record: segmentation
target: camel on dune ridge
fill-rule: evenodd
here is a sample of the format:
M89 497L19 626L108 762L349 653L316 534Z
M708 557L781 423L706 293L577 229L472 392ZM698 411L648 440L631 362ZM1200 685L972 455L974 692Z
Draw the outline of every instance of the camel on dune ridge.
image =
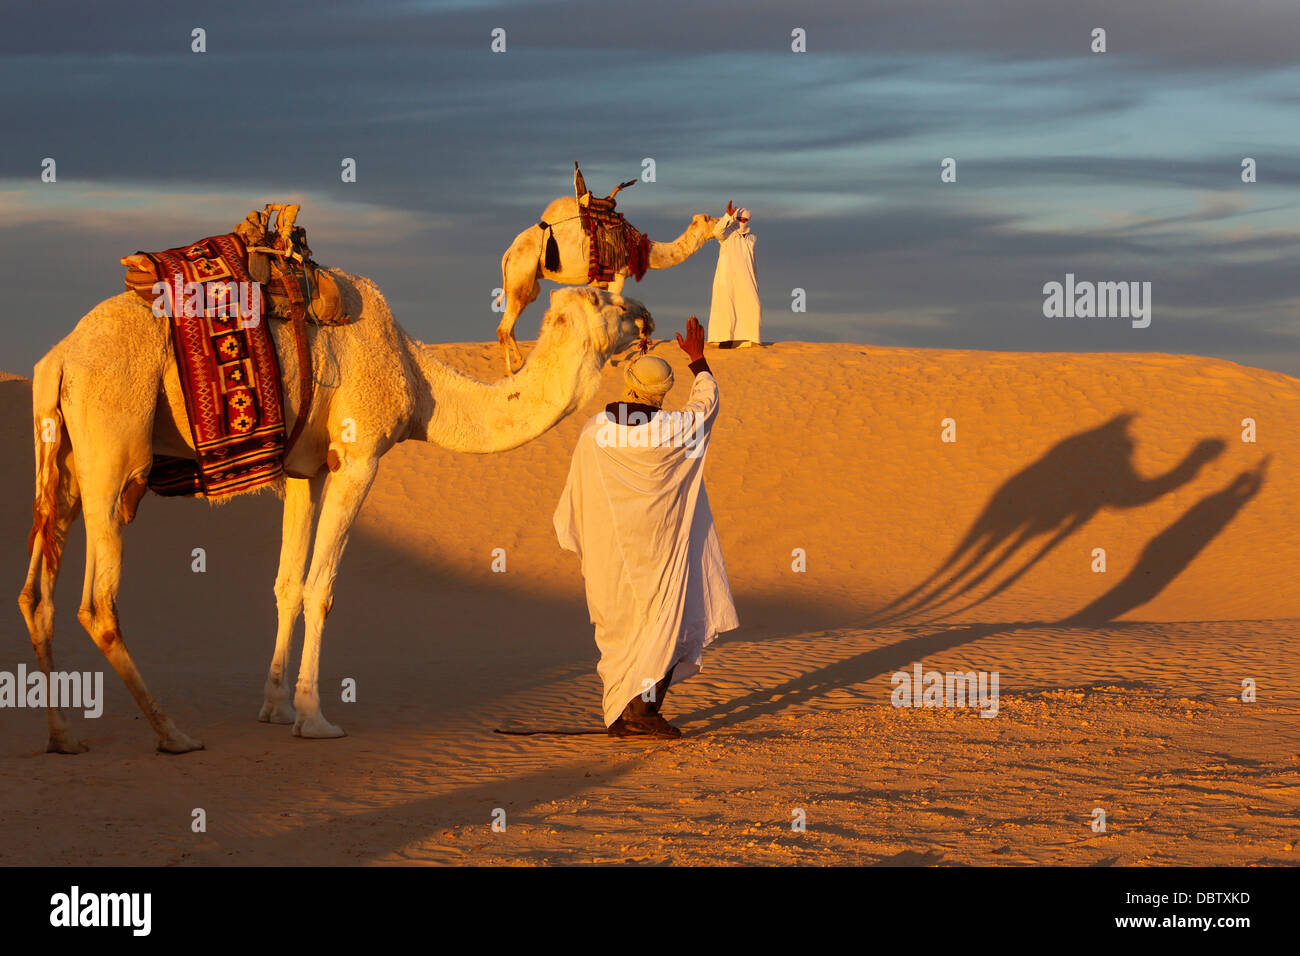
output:
M559 251L559 268L556 272L546 268L544 249L549 234L535 224L517 235L503 255L501 267L504 310L497 334L503 350L507 373L513 373L516 362L523 363L514 334L514 328L521 313L538 297L542 277L564 285L576 286L588 284L588 242L579 220L578 200L572 197L561 197L551 202L542 213L541 221L549 224ZM719 218L697 213L683 232L671 242L649 241L648 269L654 270L671 268L684 262L696 253L711 239ZM630 271L624 263L610 283L591 283L594 287L620 294Z

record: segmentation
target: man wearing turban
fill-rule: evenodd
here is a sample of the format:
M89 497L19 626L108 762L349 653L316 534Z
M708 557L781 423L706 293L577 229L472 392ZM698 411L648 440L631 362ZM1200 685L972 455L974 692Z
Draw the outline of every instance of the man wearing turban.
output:
M577 442L568 478L553 518L560 547L576 552L581 560L589 610L600 655L598 672L602 680L604 721L611 736L679 737L681 732L659 714L667 689L700 671L703 649L720 633L739 626L703 479L704 458L719 406L717 384L703 355L704 330L693 315L678 342L688 356L694 379L686 407L669 413L661 407L675 380L670 365L660 358L644 355L626 366L622 400L610 403L585 426Z
M729 201L726 213L714 228L714 235L720 243L719 257L713 284L707 342L736 347L752 347L761 344L762 311L755 268L755 236L749 229L750 213L747 208L735 209Z

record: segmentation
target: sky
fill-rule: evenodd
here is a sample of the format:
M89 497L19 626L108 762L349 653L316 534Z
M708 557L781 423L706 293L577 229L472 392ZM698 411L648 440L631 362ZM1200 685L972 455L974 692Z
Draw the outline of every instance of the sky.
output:
M1300 3L1295 0L826 0L814 3L657 0L653 4L458 0L435 2L79 2L0 3L0 281L9 298L0 320L0 370L25 372L96 303L123 290L120 257L226 232L265 201L297 201L316 260L375 280L404 328L423 341L493 341L502 252L554 197L571 195L574 160L598 196L654 163L655 178L619 193L619 210L655 240L672 240L698 211L719 215L730 199L751 209L766 340L840 341L888 346L1029 351L1175 352L1208 355L1300 376L1300 227ZM1151 282L1152 324L1139 329L1123 318L1045 318L1043 286L1070 274L1078 281ZM647 304L662 335L707 312L718 246L710 244L686 263L623 290ZM519 338L535 337L546 294L521 316ZM342 159L356 160L357 182L341 181ZM943 159L956 160L956 182L940 181ZM206 53L191 51L193 29L206 30ZM1241 181L1245 157L1256 161L1257 182ZM1092 52L1094 28L1106 30L1106 53ZM793 289L805 289L807 311L792 312ZM41 182L44 159L55 159L57 181ZM806 32L806 52L791 51L793 29ZM495 29L505 30L505 53L491 51Z

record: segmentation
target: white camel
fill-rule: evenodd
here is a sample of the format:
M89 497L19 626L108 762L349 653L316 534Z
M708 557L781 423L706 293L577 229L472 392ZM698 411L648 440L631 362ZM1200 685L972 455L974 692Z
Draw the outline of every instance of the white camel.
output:
M553 291L531 363L519 375L489 386L443 365L430 348L413 340L396 324L379 289L368 280L330 269L342 289L351 324L336 329L309 328L317 365L330 348L339 369L336 386L317 388L304 430L284 462L287 473L313 477L285 479L282 547L275 587L279 626L259 720L293 725L293 734L320 739L344 735L321 711L317 681L322 630L348 533L376 474L379 457L403 439L428 441L462 453L507 451L541 435L595 394L605 362L654 327L643 304L605 291L572 287ZM35 367L33 386L36 463L36 502L29 571L19 600L41 669L48 677L52 669L53 594L68 528L84 512L87 539L85 580L78 618L126 685L159 737L159 750L178 754L203 747L177 728L150 694L123 642L115 605L122 569L122 533L141 500L154 453L194 458L191 435L166 318L155 318L141 298L127 292L98 304ZM291 429L298 416L298 364L288 323L271 322L281 361L286 424ZM49 752L76 753L84 750L58 709L48 708ZM305 614L305 644L292 703L285 675L293 631L300 612ZM304 576L314 520L316 537L309 572ZM345 442L342 422L352 424Z
M572 197L561 197L549 203L540 220L550 225L560 253L559 271L552 271L545 268L546 231L535 224L517 235L502 257L502 281L504 313L496 333L503 349L507 373L512 373L524 362L514 335L514 327L521 313L539 294L541 277L565 285L585 285L588 277L588 241L580 224L577 200ZM700 250L713 235L713 229L721 219L700 213L694 215L688 227L676 239L665 243L650 241L648 265L650 270L666 269L680 264ZM593 282L591 286L620 293L630 273L625 264L609 283Z

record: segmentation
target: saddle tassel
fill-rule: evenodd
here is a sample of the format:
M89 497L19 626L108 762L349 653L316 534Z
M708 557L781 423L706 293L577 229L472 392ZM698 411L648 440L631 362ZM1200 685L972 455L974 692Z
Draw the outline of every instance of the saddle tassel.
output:
M560 272L560 258L558 244L554 238L552 226L544 221L538 221L538 227L546 231L547 237L545 248L544 267L548 272Z

